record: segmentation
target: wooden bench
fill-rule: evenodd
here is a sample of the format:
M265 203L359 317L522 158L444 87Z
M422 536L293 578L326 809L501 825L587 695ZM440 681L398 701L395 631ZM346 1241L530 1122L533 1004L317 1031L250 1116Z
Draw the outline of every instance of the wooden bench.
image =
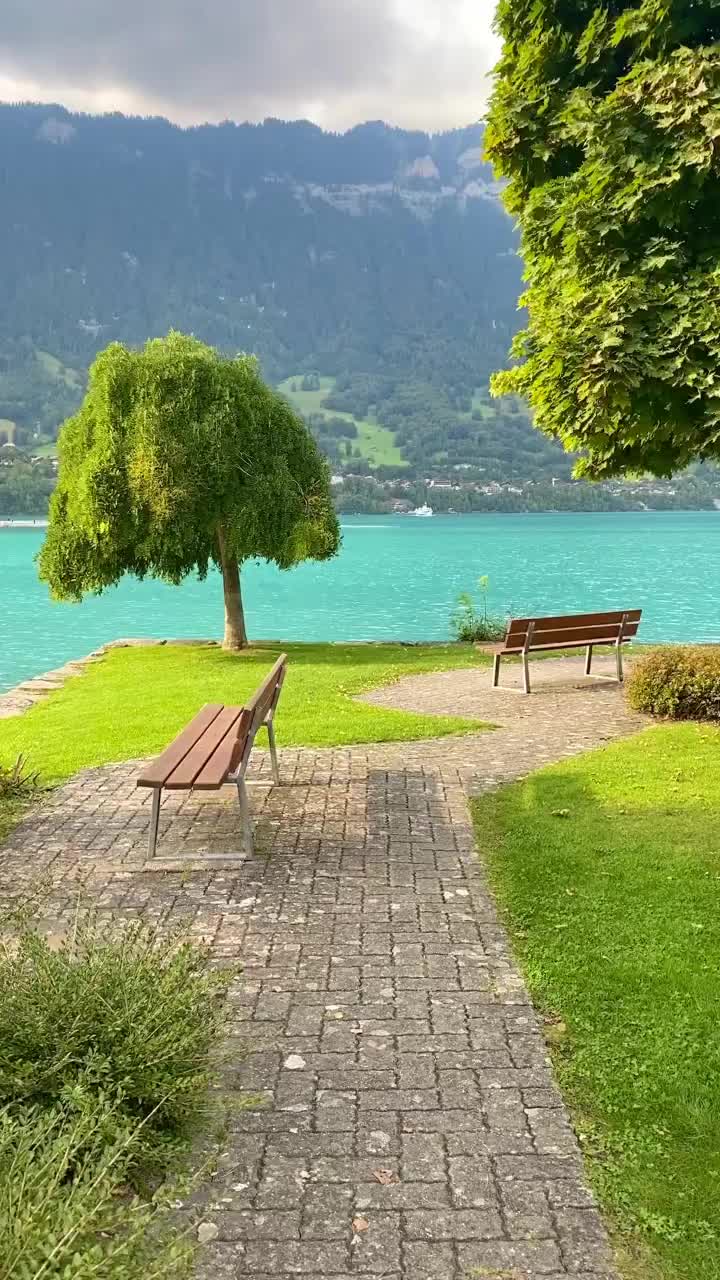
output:
M253 852L252 829L245 776L257 732L264 726L268 733L273 778L276 785L280 780L273 720L287 669L287 656L283 653L245 706L205 705L165 751L145 769L136 782L137 787L153 788L149 841L149 857L155 855L162 790L217 790L227 783L236 784L240 806L243 844L246 851Z
M617 677L618 682L623 682L622 644L632 639L637 633L641 617L641 609L631 610L532 618L510 619L503 643L494 646L493 687L498 687L501 658L505 656L520 656L522 660L523 678L523 689L526 694L530 692L528 655L533 652L582 647L586 648L585 674L590 677L594 646L611 645L615 648Z

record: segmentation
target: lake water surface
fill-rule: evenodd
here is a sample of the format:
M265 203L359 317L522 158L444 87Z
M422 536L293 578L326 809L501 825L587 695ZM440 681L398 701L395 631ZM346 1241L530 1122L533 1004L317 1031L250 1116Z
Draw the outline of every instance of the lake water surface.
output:
M641 640L720 640L720 592L716 578L720 559L720 512L445 516L422 520L409 517L343 517L343 550L334 562L304 565L284 573L264 564L246 566L243 576L248 627L252 638L315 640L441 639L449 637L449 616L459 592L473 587L479 575L489 574L491 608L516 614L569 612L603 608L642 607ZM216 573L203 582L189 580L179 588L152 581L124 580L119 587L79 605L54 605L37 577L33 560L45 533L37 529L0 529L0 690L120 636L215 637L222 635L222 592Z

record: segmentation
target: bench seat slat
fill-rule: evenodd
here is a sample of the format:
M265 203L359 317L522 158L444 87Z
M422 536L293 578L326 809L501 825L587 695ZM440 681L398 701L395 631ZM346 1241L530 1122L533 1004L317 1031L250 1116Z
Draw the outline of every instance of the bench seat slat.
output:
M163 787L168 777L178 766L217 717L223 709L223 704L206 704L166 749L161 755L147 765L143 773L136 781L136 786L155 787Z
M168 776L165 785L168 789L187 789L193 787L196 779L223 740L229 736L231 743L235 741L235 730L242 711L241 707L225 706L172 773Z
M246 743L252 717L248 711L244 709L229 731L218 745L194 780L193 790L216 790L221 787L239 759Z

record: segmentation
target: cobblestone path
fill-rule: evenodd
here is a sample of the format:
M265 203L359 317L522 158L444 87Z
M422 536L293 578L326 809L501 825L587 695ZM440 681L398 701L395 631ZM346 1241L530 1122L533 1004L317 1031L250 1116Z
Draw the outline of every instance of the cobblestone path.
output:
M230 995L228 1090L249 1106L231 1109L230 1129L216 1176L183 1210L202 1241L197 1280L359 1280L561 1280L616 1280L603 1227L586 1187L576 1141L553 1080L542 1035L498 918L473 843L466 791L518 774L547 758L547 735L553 728L555 758L639 727L610 686L537 694L537 756L518 752L532 730L531 698L507 712L500 694L495 715L477 709L485 694L467 685L474 672L407 680L382 697L407 705L424 695L420 680L435 681L433 709L441 711L438 683L459 708L500 721L502 715L522 717L513 727L456 740L323 751L285 750L281 755L283 786L266 786L263 760L252 796L258 824L258 852L237 861L238 814L232 792L202 797L170 796L162 810L159 850L188 870L164 872L144 870L149 803L134 787L135 766L128 764L85 772L57 791L13 832L0 859L0 890L4 899L20 894L47 872L54 882L46 911L49 930L74 909L79 884L102 913L190 920L193 934L211 942L219 959L240 960L244 968ZM235 857L235 866L191 870L206 852ZM556 705L546 720L543 698Z

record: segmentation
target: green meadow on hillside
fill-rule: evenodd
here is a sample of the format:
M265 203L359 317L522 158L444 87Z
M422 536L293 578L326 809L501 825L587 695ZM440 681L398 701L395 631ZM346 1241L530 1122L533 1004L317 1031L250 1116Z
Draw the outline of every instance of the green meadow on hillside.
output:
M372 418L358 418L349 413L327 408L325 403L335 384L335 379L331 377L319 377L320 388L316 390L301 390L302 374L283 380L278 388L302 415L307 418L314 414L327 419L338 418L354 424L358 431L358 437L352 443L358 447L362 456L372 467L387 466L406 466L406 461L396 444L394 434Z

